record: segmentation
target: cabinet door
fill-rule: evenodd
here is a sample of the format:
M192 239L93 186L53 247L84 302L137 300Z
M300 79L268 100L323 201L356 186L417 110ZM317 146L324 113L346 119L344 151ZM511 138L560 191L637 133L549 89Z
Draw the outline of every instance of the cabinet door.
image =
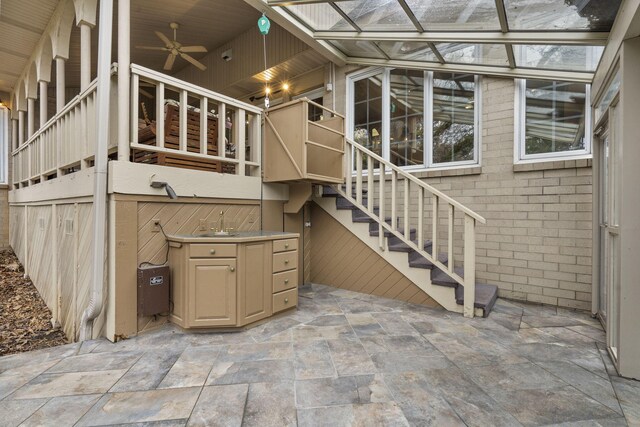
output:
M232 326L236 324L236 259L190 259L189 264L189 288L188 292L189 308L188 320L191 327L223 326Z
M244 244L240 246L238 262L240 266L238 288L238 325L245 325L270 316L272 314L271 267L271 257L272 249L271 242L257 242Z

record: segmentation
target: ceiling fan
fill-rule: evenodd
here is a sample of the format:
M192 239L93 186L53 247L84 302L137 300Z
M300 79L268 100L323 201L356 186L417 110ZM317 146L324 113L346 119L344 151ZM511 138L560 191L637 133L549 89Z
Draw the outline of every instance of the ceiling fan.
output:
M176 40L176 32L179 27L178 23L173 22L168 25L173 31L173 41L159 31L155 31L155 33L160 40L165 44L165 47L143 46L135 46L139 49L165 51L169 53L164 65L164 70L172 70L176 57L179 56L201 70L204 71L207 67L199 61L192 57L188 53L208 52L205 46L184 46Z

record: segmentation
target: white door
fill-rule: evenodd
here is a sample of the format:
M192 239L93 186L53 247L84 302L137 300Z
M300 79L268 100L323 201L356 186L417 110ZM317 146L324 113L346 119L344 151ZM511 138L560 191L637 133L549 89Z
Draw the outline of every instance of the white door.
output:
M598 220L600 233L599 252L599 263L600 267L599 276L598 315L607 331L607 344L613 356L617 358L618 336L619 338L618 327L619 318L617 314L619 295L619 208L618 202L619 182L617 176L617 163L618 147L616 143L617 123L618 115L617 106L610 106L608 122L604 125L599 137L600 143L599 193L599 216Z

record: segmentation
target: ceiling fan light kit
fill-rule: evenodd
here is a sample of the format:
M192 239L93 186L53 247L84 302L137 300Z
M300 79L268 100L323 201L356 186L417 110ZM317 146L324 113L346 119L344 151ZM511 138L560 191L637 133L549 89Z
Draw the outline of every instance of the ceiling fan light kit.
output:
M173 31L173 41L167 37L161 31L155 31L156 36L164 43L165 47L149 46L135 46L139 49L161 51L168 52L168 55L164 65L163 69L169 71L173 68L175 61L178 56L190 63L199 69L203 71L207 69L205 65L188 54L191 53L206 53L207 51L206 47L200 45L184 46L177 41L177 31L179 27L178 23L173 22L168 25Z

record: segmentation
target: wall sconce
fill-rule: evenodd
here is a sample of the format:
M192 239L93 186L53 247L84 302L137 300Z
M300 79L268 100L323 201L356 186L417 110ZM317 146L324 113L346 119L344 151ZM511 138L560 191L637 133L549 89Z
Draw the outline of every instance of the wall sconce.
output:
M164 188L167 194L172 200L178 198L177 194L175 192L170 185L166 182L155 181L151 181L150 186L153 188Z

